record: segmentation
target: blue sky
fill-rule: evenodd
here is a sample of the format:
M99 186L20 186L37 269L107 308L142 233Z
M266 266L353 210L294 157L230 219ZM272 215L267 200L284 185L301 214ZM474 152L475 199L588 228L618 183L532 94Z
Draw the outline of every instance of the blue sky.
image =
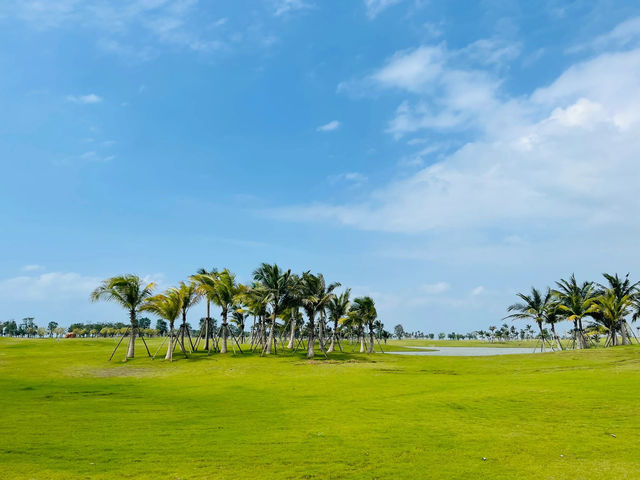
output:
M548 285L575 272L579 279L597 279L603 271L638 274L640 119L640 5L633 1L542 1L538 2L389 0L339 1L283 0L208 2L193 0L59 1L5 0L0 6L0 217L3 226L0 244L0 320L36 316L37 323L122 320L115 306L90 304L87 295L101 278L132 271L168 287L202 267L229 267L245 282L260 261L275 262L299 272L309 269L375 298L382 321L424 331L468 331L500 323L515 292Z

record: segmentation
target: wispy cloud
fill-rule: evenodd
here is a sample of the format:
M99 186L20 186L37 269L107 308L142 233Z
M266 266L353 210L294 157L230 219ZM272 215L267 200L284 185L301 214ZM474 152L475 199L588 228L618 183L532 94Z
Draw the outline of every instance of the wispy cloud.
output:
M83 104L95 104L103 102L103 98L93 93L89 94L81 95L68 95L67 100L74 103Z
M636 47L640 42L640 17L633 17L619 24L611 31L597 37L591 41L573 47L567 50L571 53L574 53L590 49L602 50L609 49L617 49L627 47Z
M43 270L45 267L41 265L37 264L31 264L23 266L21 270L25 272L31 272Z
M322 132L326 132L333 131L339 128L341 124L338 120L334 120L332 121L331 121L326 124L320 126L315 130Z
M403 1L404 0L364 0L367 16L371 19L375 18L379 14L384 10L390 7Z
M313 8L313 4L306 2L302 0L276 0L275 5L274 16L280 16L302 10Z
M329 183L334 184L345 182L349 183L355 186L361 185L367 182L368 178L364 175L358 172L346 172L334 175L330 175L328 178Z

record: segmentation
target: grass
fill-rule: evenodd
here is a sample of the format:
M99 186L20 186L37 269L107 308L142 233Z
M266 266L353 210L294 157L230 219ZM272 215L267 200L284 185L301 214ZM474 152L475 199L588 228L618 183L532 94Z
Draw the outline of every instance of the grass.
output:
M126 363L105 361L114 345L110 339L24 340L0 338L0 479L222 479L267 478L272 479L385 478L580 479L638 478L640 467L640 348L636 346L539 355L482 357L421 357L385 355L336 354L331 360L306 361L302 356L289 354L261 358L257 355L199 356L169 363L140 356Z

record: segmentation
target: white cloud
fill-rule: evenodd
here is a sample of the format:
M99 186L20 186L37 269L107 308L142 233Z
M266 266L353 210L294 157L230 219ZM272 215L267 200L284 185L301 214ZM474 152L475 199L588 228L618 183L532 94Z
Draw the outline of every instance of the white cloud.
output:
M472 296L477 296L482 294L485 290L483 286L478 286L474 288L471 293Z
M633 17L619 24L611 31L597 37L593 40L587 43L568 49L572 53L579 52L588 49L606 49L628 47L632 47L637 46L640 41L640 17Z
M374 18L385 9L401 2L403 0L364 0L365 8L366 6L367 15L370 19Z
M53 1L31 0L7 0L0 5L0 15L17 18L40 30L59 28L69 25L94 30L98 47L105 51L140 61L145 61L158 55L159 47L168 46L208 53L224 48L225 44L219 33L198 25L194 20L201 17L195 14L198 0L132 0L124 2L108 2L97 0L61 0ZM221 19L213 24L218 27L223 24ZM145 35L137 35L140 31Z
M100 103L104 100L99 96L93 93L89 94L81 95L71 95L67 96L67 100L72 102L82 104L95 104Z
M312 4L306 2L302 0L276 0L275 7L274 16L280 16L291 13L296 11L308 9L312 8Z
M31 265L26 265L22 267L22 271L29 272L37 271L42 270L46 267L43 266L38 264L29 264Z
M317 131L326 132L333 131L339 128L341 124L338 120L333 120L326 124L320 126L316 129Z
M628 212L640 209L640 198L636 194L640 179L640 134L640 49L600 55L572 66L549 85L521 98L509 98L498 90L499 81L483 85L483 76L474 77L470 72L448 68L437 52L420 48L394 56L377 74L379 81L420 96L415 107L406 102L400 107L390 129L395 134L426 129L431 130L462 125L479 130L478 138L407 178L397 179L373 191L366 201L344 204L316 204L283 208L272 213L282 218L327 220L360 229L410 233L456 229L503 229L514 231L535 225L539 231L546 229L554 236L559 229L580 230L585 235L593 235L611 226L630 226L639 234L639 228L628 223ZM454 79L461 76L457 86L447 86L438 110L432 111L431 86L426 78ZM472 90L457 92L466 85Z
M446 282L439 282L431 284L425 284L421 286L421 290L425 293L432 295L439 294L443 293L447 291L451 288L450 284Z
M333 175L329 176L328 179L331 184L335 184L343 182L348 182L355 186L359 186L367 182L368 178L364 175L358 172L346 172L341 174Z
M58 300L66 298L83 298L88 301L90 292L98 285L101 279L72 272L51 272L34 276L26 275L0 280L0 298L13 301L35 301Z

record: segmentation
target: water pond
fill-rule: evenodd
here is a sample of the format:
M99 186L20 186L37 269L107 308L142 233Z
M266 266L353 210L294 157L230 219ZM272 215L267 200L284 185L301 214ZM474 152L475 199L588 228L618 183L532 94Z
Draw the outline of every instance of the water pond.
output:
M424 347L405 347L415 349L415 351L402 351L398 352L384 351L387 353L401 355L434 356L490 356L499 355L522 354L540 353L540 349L534 350L533 348L487 347Z

